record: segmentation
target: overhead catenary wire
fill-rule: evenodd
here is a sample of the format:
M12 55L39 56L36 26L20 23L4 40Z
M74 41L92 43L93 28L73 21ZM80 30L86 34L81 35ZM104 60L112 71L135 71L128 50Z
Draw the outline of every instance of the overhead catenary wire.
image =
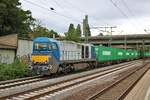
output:
M73 7L74 8L79 10L77 11L80 11L82 13L87 14L87 12L81 9L67 0L63 0L66 2L64 3L67 3Z
M126 7L131 16L134 17L134 21L135 19L134 23L135 22L137 27L142 28L138 26L141 25L141 22L138 22L140 21L136 19L136 17L133 12L129 7L125 1L126 0L121 0L122 4ZM143 31L144 31L144 30L143 29Z
M98 19L93 16L88 15L88 13L84 10L75 5L69 1L68 0L64 0L65 2L66 3L67 3L72 7L76 9L82 13L85 13L83 14L87 15L94 20L98 21L96 20ZM107 23L106 22L101 20L101 22L107 25L109 24Z
M73 15L68 11L61 5L55 0L53 0L51 1L55 2L56 5L61 8L64 12L68 14L75 20L79 22L79 23L83 23L82 22L74 18L73 17L75 16L71 16Z
M63 14L59 13L54 10L56 9L52 7L46 8L48 7L43 6L40 4L38 4L28 0L23 0L26 2L33 5L45 10L50 11L60 16L62 16L70 20L77 22L81 24L84 24L78 20L77 20L72 17L67 16ZM57 4L58 5L61 5L59 4L58 3L57 1ZM92 25L89 26L94 27ZM56 1L55 0L55 2L56 2ZM62 8L62 7L61 6L61 8ZM52 9L51 10L51 8L52 8ZM64 9L64 8L63 7L63 9ZM80 9L80 11L81 11L81 10Z
M50 7L49 10L47 7L41 6L41 5L28 0L23 0L26 2L33 5L48 11L50 11L60 16L62 16L70 20L77 22L81 24L83 24L81 20L80 22L78 19L73 18L73 15L72 17L64 15L64 14L59 13L54 10L56 9L52 10L50 9L54 7ZM78 7L69 2L70 1L64 0L68 2L66 3L68 3L73 6L73 7L77 9L81 12L87 14L86 12L82 10ZM54 0L53 2L55 2L60 8L60 4L57 4L59 3ZM92 16L88 16L91 18L95 20L98 20L96 19ZM108 25L108 24L103 21L102 22L104 23ZM61 7L64 11L64 7L63 9L61 5ZM93 26L91 25L90 25L91 27ZM70 15L71 15L71 14L70 13Z
M63 11L72 16L72 18L73 18L72 14L70 12L66 11L64 7L57 2L56 0L52 0L54 3L55 1L55 4L63 10ZM85 11L82 10L68 1L66 0L65 0L66 2L67 3L73 7L77 8L79 11L83 13L84 11L85 15L86 15ZM77 21L81 24L83 24L83 22L80 22L78 19ZM94 27L92 25L89 26ZM75 20L76 20L76 19L75 18Z
M109 0L117 9L117 11L118 9L120 13L124 16L128 18L128 16L119 8L115 2L112 1L114 0Z
M122 4L126 7L129 13L133 16L134 16L134 15L131 10L128 6L124 0L121 0Z
M54 8L53 7L49 7L50 8L45 7L33 2L28 0L23 0L26 2L33 5L45 10L50 11L58 15L66 18L73 21L78 22L80 21L78 21L76 20L71 17L63 15L63 14L56 12ZM54 9L52 10L51 8L52 8ZM80 22L80 23L81 23L82 22Z
M131 25L134 29L136 29L135 26L130 20L128 16L128 14L127 16L125 12L124 14L124 10L123 12L121 8L119 8L119 7L113 0L109 0L113 5L122 15L128 19Z

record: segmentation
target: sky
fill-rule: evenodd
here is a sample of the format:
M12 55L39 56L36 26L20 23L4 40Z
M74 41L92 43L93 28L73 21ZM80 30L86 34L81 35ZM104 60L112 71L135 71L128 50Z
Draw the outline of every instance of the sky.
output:
M92 27L112 27L116 26L117 27L113 29L113 35L136 34L146 34L150 33L150 0L20 0L22 8L25 10L29 10L32 12L32 16L42 25L48 28L48 29L52 29L59 33L61 35L68 30L69 24L72 23L76 26L80 23L82 27L83 18L87 15L88 15L89 23L91 30L92 36L96 36L104 30L103 28L98 28L96 29ZM111 33L104 33L105 35L109 35ZM54 10L49 9L54 7ZM110 32L110 29L105 30Z

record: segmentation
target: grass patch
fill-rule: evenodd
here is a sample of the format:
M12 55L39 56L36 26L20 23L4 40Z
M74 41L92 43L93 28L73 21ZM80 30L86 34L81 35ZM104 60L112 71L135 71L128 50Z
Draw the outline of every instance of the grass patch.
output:
M13 79L27 77L31 75L30 73L31 73L29 69L27 64L24 64L19 61L20 60L15 60L14 63L10 64L0 64L0 81L8 80Z

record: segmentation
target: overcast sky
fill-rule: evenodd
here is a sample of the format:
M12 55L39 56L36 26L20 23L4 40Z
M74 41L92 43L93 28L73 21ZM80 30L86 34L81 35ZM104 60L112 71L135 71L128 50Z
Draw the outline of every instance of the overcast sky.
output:
M67 31L68 29L69 24L72 23L76 26L79 22L82 26L82 20L86 14L88 15L89 19L89 23L90 27L101 26L117 26L117 28L112 30L116 31L112 34L145 34L144 29L150 30L150 0L112 0L113 1L115 5L111 2L111 0L19 0L22 4L22 8L26 10L30 10L32 13L33 17L39 20L43 26L45 26L50 29L53 29L61 34ZM91 29L92 35L96 35L103 29ZM50 7L54 8L53 12L52 10L51 12Z

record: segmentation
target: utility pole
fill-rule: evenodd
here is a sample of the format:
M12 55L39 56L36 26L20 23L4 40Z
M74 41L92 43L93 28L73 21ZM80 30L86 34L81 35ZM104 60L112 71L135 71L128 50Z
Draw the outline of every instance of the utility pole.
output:
M145 40L143 38L142 43L142 50L144 53L145 49Z
M108 33L110 33L110 39L109 39L109 47L111 47L112 46L112 34L114 31L113 31L113 28L118 28L116 26L111 26L111 27L104 27L106 31L106 29L110 29L110 31L108 31ZM106 32L107 32L107 31Z
M55 39L55 34L53 34L53 39Z
M110 36L108 42L109 40L108 45L109 46L111 47L112 43L112 33L114 32L113 29L118 27L116 26L102 26L98 27L92 27L90 28L97 29L104 29L100 31L106 32L111 34L108 36ZM106 30L109 29L109 31Z
M136 50L139 50L138 42L136 42Z
M127 35L125 33L125 45L124 43L125 47L125 51L127 47Z
M145 49L145 40L143 38L142 43L142 53L143 63L145 63L144 57L145 59L144 55Z

